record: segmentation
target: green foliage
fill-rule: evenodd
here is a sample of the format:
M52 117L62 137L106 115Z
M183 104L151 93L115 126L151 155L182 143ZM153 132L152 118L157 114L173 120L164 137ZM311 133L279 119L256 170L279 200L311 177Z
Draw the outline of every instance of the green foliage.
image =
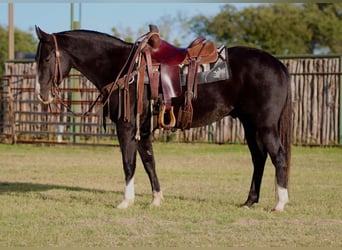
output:
M134 42L135 40L134 33L130 27L125 28L127 29L120 28L122 27L117 28L113 27L112 30L112 32L113 36L117 37L124 40L124 41L129 42Z
M307 4L288 4L280 3L278 4L269 4L259 5L255 7L248 7L239 11L233 6L228 4L223 6L219 14L211 18L200 15L194 17L189 21L192 31L199 35L202 34L214 37L216 41L226 44L227 46L240 45L245 45L260 48L275 54L290 54L313 53L318 51L337 52L342 52L342 3L318 4L309 3Z
M26 53L34 53L36 50L37 43L38 41L37 40L31 33L22 31L18 29L15 29L15 35L14 33L15 39L15 51L18 51ZM6 59L8 54L8 29L0 25L0 57Z
M342 3L337 3L331 4L325 3L315 4L309 3L304 5L304 10L307 14L306 19L307 25L311 31L312 37L311 43L308 45L313 49L321 49L325 47L329 48L331 52L342 52Z
M181 11L177 11L176 16L169 15L165 15L158 18L148 23L143 24L139 29L134 32L129 26L123 27L124 26L118 27L112 27L112 34L116 37L120 38L128 42L134 42L139 37L149 31L149 24L157 25L160 34L162 38L177 46L184 46L188 44L182 44L182 42L188 38L190 29L188 21L189 19L186 13Z
M235 6L228 4L222 6L221 10L217 15L210 17L202 14L194 16L190 18L185 13L179 12L176 17L167 15L160 17L152 22L158 26L162 37L172 43L178 46L185 46L184 41L189 38L189 29L195 36L204 35L209 39L215 40L218 44L224 44L228 46L242 45L260 48L274 54L297 54L330 53L342 53L342 3L307 3L303 4L285 3L274 3L272 4L262 4L245 8L238 10ZM113 28L113 32L115 36L122 37L128 41L133 41L132 37L136 37L148 31L148 24L142 24L143 26L135 36L130 28L120 29Z
M22 31L18 29L15 29L14 38L15 36L15 51L19 51L25 53L32 54L30 53L35 53L37 45L37 40L31 33ZM8 29L0 25L0 66L1 64L0 71L0 77L2 74L2 66L4 62L8 57Z

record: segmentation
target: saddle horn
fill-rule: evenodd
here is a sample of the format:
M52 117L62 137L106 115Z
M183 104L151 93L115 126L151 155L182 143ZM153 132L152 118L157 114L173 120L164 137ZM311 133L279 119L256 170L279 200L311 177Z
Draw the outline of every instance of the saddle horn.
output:
M149 45L154 49L155 49L159 48L161 41L159 34L159 30L157 26L152 24L149 25L150 31L150 32L157 33L157 34L151 36L151 37L148 42Z

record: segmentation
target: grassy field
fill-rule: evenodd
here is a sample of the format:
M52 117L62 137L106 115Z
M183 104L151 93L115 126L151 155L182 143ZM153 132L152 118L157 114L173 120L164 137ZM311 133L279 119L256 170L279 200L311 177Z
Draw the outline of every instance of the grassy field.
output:
M249 209L240 208L240 204L247 198L252 169L249 153L245 145L171 144L155 143L155 151L158 173L164 194L165 200L160 208L150 208L151 192L148 179L139 160L136 175L136 204L127 210L114 209L123 197L124 182L119 147L75 147L18 145L14 146L0 144L0 247L6 246L15 247L69 246L99 247L122 246L152 246L156 247L195 246L207 247L218 246L238 246L267 247L278 246L295 247L299 246L312 247L342 247L342 148L293 148L292 167L290 185L290 200L285 213L270 213L276 202L274 190L274 169L268 160L263 181L260 203Z

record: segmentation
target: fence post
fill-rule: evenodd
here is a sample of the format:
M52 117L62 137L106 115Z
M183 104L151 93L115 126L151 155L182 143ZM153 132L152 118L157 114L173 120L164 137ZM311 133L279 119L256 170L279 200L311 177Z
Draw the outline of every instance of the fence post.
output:
M80 90L80 85L79 80L74 79L75 77L75 69L71 69L70 73L70 77L69 84L72 90L71 97L71 108L73 113L74 111L74 115L72 117L72 125L71 130L73 134L71 139L73 143L78 143L80 140L80 135L81 128L80 130L81 124L81 117L77 115L81 114L81 106L76 102L80 100L81 100L80 92L76 90ZM75 103L73 105L72 101L73 102Z
M11 130L12 144L16 144L17 140L16 133L15 125L14 108L14 98L12 90L12 78L10 75L8 82L8 92L9 114L8 114L10 125L11 123Z
M339 131L339 140L338 138L339 145L342 145L342 56L340 56L339 59L339 125L338 123Z

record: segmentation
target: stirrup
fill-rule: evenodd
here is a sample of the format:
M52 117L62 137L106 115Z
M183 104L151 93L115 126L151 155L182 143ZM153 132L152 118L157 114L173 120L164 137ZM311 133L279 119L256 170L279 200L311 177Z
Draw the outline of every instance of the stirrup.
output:
M164 121L164 117L166 108L165 104L162 104L160 114L159 112L158 123L160 127L167 129L171 129L175 126L176 122L176 120L173 109L173 107L172 105L170 111L169 109L170 122L169 124L165 124Z

